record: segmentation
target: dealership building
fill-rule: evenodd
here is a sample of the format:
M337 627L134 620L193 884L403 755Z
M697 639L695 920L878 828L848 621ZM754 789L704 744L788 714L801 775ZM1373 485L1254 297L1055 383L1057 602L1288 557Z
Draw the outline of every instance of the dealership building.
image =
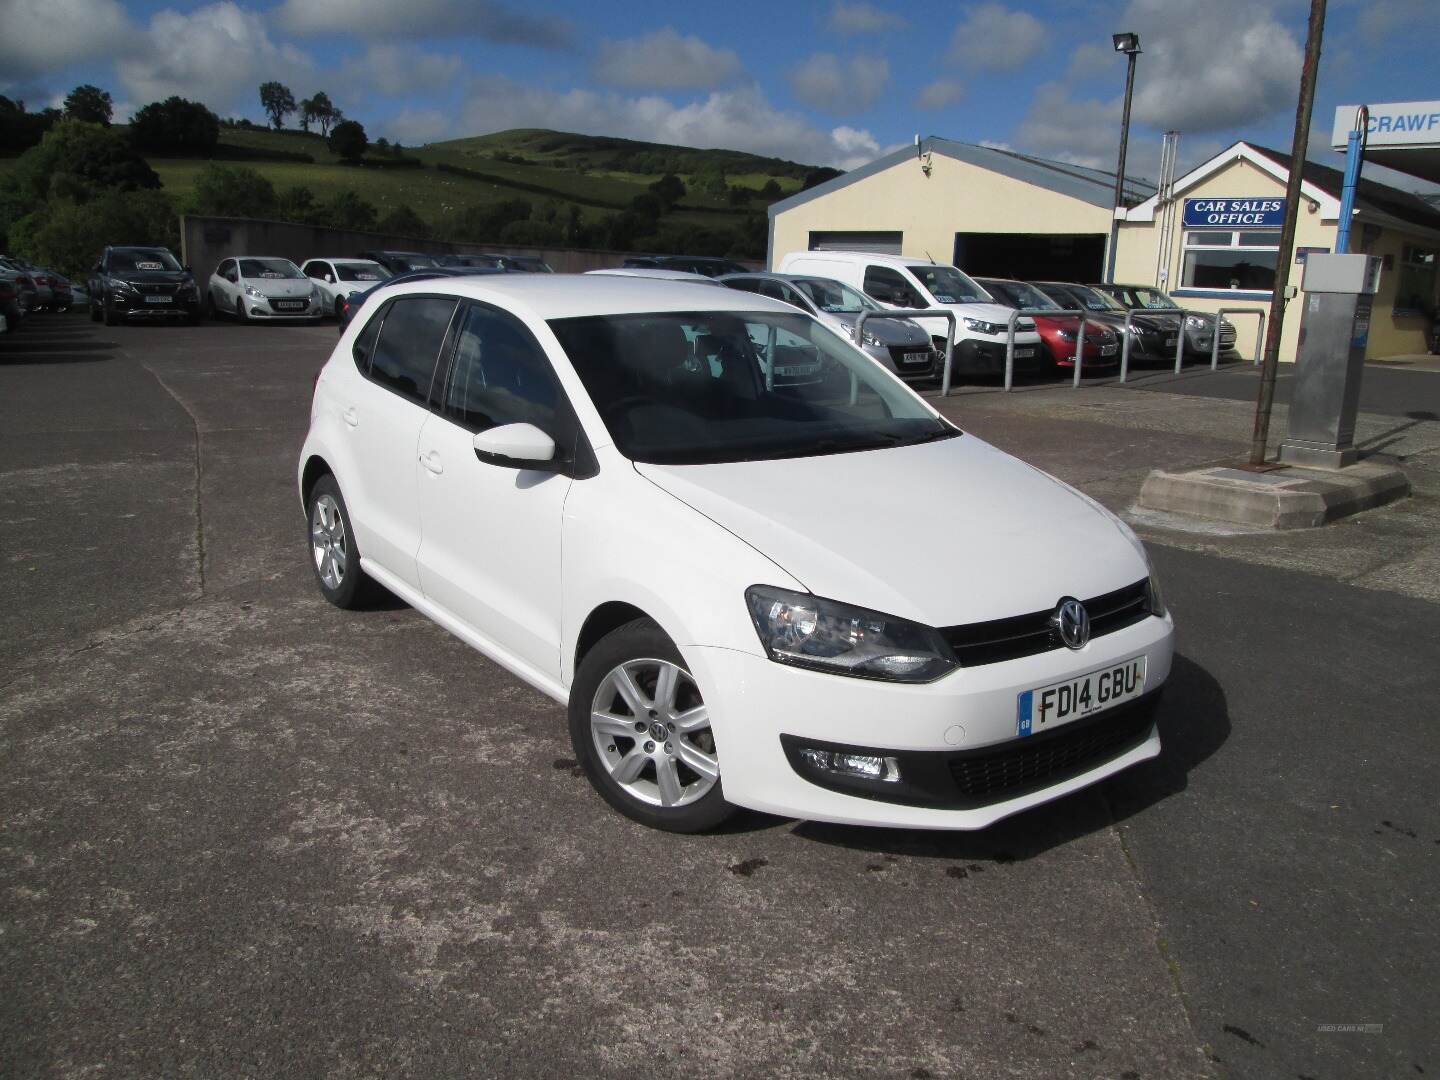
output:
M971 275L1094 283L1103 280L1112 218L1116 219L1115 282L1159 286L1189 310L1224 312L1237 328L1237 349L1253 356L1260 320L1244 313L1269 313L1290 164L1290 155L1242 140L1172 181L1163 196L1150 181L1126 177L1124 209L1113 211L1115 174L989 147L931 138L771 206L768 263L774 269L787 252L836 249L882 252L952 263ZM1440 249L1440 209L1416 194L1364 178L1357 189L1349 250L1381 257L1383 269L1372 317L1368 356L1377 358L1426 352L1429 324L1437 304L1436 254ZM1440 183L1440 103L1413 103L1402 106L1371 106L1368 158ZM1305 162L1294 246L1282 257L1301 264L1310 252L1335 252L1343 183L1341 171ZM1388 133L1375 130L1385 109L1398 110L1390 126L1404 123L1404 152L1389 153ZM1294 359L1300 319L1286 318L1280 359ZM1336 132L1341 147L1356 110L1337 111Z

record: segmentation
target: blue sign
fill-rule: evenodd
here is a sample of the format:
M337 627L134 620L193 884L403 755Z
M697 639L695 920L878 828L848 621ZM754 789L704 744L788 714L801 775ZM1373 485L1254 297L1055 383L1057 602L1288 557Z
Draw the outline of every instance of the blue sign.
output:
M1239 198L1201 198L1184 200L1183 225L1187 228L1278 228L1282 226L1286 202L1285 198L1243 197Z

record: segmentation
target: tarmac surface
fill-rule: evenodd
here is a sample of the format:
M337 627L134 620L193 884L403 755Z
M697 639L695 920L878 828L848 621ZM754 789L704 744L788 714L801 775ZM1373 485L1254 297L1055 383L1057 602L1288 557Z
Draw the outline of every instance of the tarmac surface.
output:
M1361 416L1360 441L1401 459L1416 486L1411 500L1319 530L1276 536L1132 514L1159 566L1181 639L1161 718L1162 758L977 835L841 828L749 815L719 835L680 837L650 832L610 812L574 770L562 710L400 603L344 614L322 602L307 567L294 472L314 375L335 343L334 327L97 327L77 316L40 317L0 345L0 1074L7 1076L364 1076L1309 1077L1434 1076L1440 816L1434 797L1440 629L1440 422L1377 410ZM1224 393L1102 382L1084 387L969 388L940 404L964 427L1127 513L1148 469L1237 459L1248 447L1251 406ZM1410 412L1440 411L1440 374L1418 372ZM1247 377L1230 370L1181 377L1192 388Z

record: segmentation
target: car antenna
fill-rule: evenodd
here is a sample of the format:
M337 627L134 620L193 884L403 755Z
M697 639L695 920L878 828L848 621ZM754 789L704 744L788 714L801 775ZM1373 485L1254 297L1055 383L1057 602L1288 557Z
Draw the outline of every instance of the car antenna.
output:
M932 265L936 264L934 259L932 255L926 249L925 253L927 258Z

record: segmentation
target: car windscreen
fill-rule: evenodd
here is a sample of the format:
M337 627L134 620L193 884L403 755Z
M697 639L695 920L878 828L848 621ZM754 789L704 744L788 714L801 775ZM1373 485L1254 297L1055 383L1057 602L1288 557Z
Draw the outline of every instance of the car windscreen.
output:
M414 270L432 268L439 265L435 259L429 256L421 254L402 254L395 255L396 261L401 262L406 268Z
M1127 310L1113 298L1107 294L1083 285L1069 284L1066 288L1077 297L1087 310L1097 312L1122 312Z
M942 265L914 264L905 268L918 279L940 304L976 303L989 302L989 298L981 287L954 267Z
M304 277L301 271L290 260L270 258L243 258L238 260L241 276L245 278L284 279Z
M112 252L109 264L110 271L176 272L182 270L182 266L168 251L160 250Z
M337 262L333 265L340 281L377 282L386 280L392 275L377 263L365 262L355 262L351 263Z
M578 317L549 322L621 453L635 461L662 464L696 464L816 456L896 446L951 437L959 432L935 416L916 396L869 359L811 317L797 313L706 311Z
M1157 309L1172 309L1178 307L1177 303L1166 293L1157 289L1140 287L1131 290L1135 298L1137 307Z
M537 257L521 256L506 256L502 264L510 268L530 273L553 273L552 267Z
M792 278L789 283L802 292L822 311L832 314L858 314L864 311L880 310L880 306L858 291L836 280L820 278Z
M996 280L986 279L982 283L988 292L1004 305L1019 308L1050 310L1062 310L1054 300L1038 289L1023 282L1006 280Z

